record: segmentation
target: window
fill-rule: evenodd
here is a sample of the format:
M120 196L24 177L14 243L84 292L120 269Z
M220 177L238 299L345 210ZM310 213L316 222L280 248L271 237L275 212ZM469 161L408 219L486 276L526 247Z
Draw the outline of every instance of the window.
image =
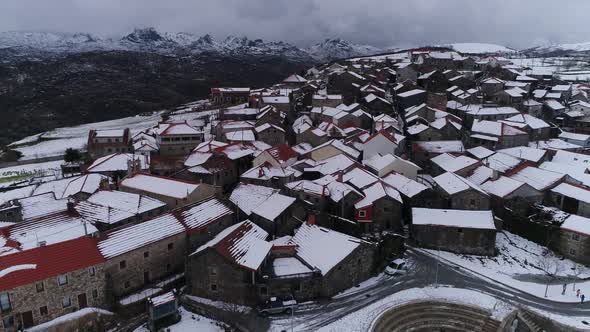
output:
M261 286L259 290L260 294L260 295L264 296L268 295L268 291L267 287L263 286L262 287Z
M572 240L579 241L580 241L580 237L579 234L573 233L572 234Z
M88 270L90 276L95 276L96 272L96 271L95 267L90 267Z
M172 250L173 248L173 243L169 243L167 247L169 249L167 250Z
M569 254L573 256L576 256L576 250L572 248L569 249Z
M57 277L58 285L62 286L68 284L68 279L67 275L61 275Z
M470 203L469 201L470 206L473 206L471 207L475 206L476 202L475 199L470 199Z
M218 289L217 284L213 283L211 283L210 286L210 290L213 292L217 292Z
M46 316L48 314L48 310L47 306L43 306L39 308L40 315L42 316Z
M295 283L294 290L296 292L300 292L302 288L301 285L301 283L297 283L296 285Z
M463 229L461 228L459 228L457 229L458 233L462 233L463 231Z
M10 328L14 326L14 318L11 316L10 316L2 319L5 330L6 329Z
M126 261L124 260L122 261L120 261L119 265L120 269L125 269L126 267Z
M40 282L36 284L36 288L37 292L41 292L44 291L44 286L43 282Z
M366 211L364 210L359 210L358 214L360 218L361 217L366 217Z
M169 272L171 269L171 264L167 264L166 266L166 270Z
M98 291L99 290L95 289L93 290L92 291L92 296L94 299L98 298Z
M0 312L7 312L11 310L11 304L9 296L10 295L6 292L2 293L0 293Z
M147 252L144 252L143 256L144 258L148 258L149 256L149 251L145 251Z
M126 289L130 287L130 282L129 281L125 281L124 284L124 288L126 288Z
M211 276L216 276L217 274L217 267L209 267L209 272Z
M71 306L71 301L70 297L64 297L62 300L62 304L63 308L66 308Z

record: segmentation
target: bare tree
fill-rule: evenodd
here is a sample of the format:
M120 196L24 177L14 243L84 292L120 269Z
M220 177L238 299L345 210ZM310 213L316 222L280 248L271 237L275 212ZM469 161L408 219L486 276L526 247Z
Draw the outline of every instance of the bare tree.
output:
M551 282L557 280L557 272L561 270L561 262L552 252L548 251L541 256L537 259L537 267L545 273L546 280L546 285L544 297L547 297L548 293L548 288Z
M586 268L582 265L575 263L572 269L574 278L572 290L573 291L575 292L576 288L576 283L579 278L580 275L586 272Z

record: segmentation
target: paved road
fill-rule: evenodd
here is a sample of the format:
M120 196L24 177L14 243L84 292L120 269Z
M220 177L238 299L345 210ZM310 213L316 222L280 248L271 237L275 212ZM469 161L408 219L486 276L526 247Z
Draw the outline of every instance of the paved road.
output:
M436 267L436 258L415 250L410 249L406 254L415 264L408 275L393 277L384 276L376 283L363 289L358 292L339 297L323 304L316 304L304 306L294 314L293 319L294 326L305 324L308 329L313 330L329 324L345 316L369 305L388 296L406 289L429 286L435 283ZM521 291L492 282L470 272L441 262L438 272L438 283L478 291L515 305L523 305L554 313L562 314L568 316L586 316L585 319L590 320L590 303L558 303L540 298ZM291 329L288 317L274 317L275 323L281 323L287 331Z

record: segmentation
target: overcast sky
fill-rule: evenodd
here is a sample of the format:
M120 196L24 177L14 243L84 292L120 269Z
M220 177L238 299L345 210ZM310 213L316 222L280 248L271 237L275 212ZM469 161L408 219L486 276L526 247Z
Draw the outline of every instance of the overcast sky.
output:
M88 32L106 36L114 36L130 32L133 28L153 26L159 30L172 32L209 33L218 39L233 34L268 40L284 40L302 46L307 46L323 39L339 37L359 43L371 44L379 47L394 46L413 46L454 42L491 42L519 48L548 43L590 42L590 25L588 19L590 8L589 0L328 0L0 0L0 31L24 30L29 31Z

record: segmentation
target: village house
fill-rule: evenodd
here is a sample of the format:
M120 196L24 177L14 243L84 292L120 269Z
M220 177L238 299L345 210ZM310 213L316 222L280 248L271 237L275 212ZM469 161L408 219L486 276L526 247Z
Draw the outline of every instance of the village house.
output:
M506 207L510 205L510 200L524 200L531 203L542 203L544 197L544 193L537 190L531 186L524 182L519 181L503 176L502 176L495 180L489 180L482 184L481 183L481 188L491 196L491 205L496 215L502 217L505 212Z
M484 96L487 98L491 98L504 89L504 85L505 83L504 81L494 77L490 77L485 79L480 82L480 87L482 91Z
M545 140L550 138L551 134L551 126L546 122L538 118L528 114L521 114L499 121L508 125L517 128L526 132L529 134L529 140L533 141L536 140Z
M110 294L118 300L122 297L150 285L150 284L163 278L183 271L187 245L185 228L173 214L168 213L138 224L128 225L122 228L116 229L101 236L98 245L99 252L106 258L105 270L107 285Z
M290 166L297 161L299 154L293 148L286 144L280 144L272 147L264 151L254 158L253 162L253 166L258 166L268 162L271 166L280 167L286 167Z
M149 156L137 155L129 153L117 153L109 155L96 159L91 165L86 168L86 173L94 173L104 175L113 178L122 178L130 172L137 171L146 171L150 169L150 163L151 159Z
M213 104L219 105L236 104L249 102L248 101L250 94L250 88L228 87L222 87L218 88L211 88L210 100L214 103Z
M159 147L159 153L163 155L183 155L188 153L198 145L204 141L204 133L200 130L192 126L185 122L181 123L160 123L155 129L157 142Z
M115 153L126 153L133 152L133 148L129 128L118 130L90 130L88 135L87 148L89 158L93 160L101 157Z
M445 173L433 178L433 179L436 184L436 190L442 194L443 201L441 207L446 208L469 210L486 210L490 209L490 196L478 186L470 181L462 177L450 172Z
M107 308L107 286L105 276L105 259L97 249L97 242L95 238L89 237L82 237L58 243L39 247L3 256L0 260L0 271L4 272L0 277L0 314L2 331L13 331L22 330L48 321L69 313L88 307Z
M589 227L590 223L590 219L576 215L569 215L561 225L559 229L558 249L561 254L570 259L581 264L590 264L590 231Z
M277 95L275 96L262 96L260 99L260 108L267 106L273 106L277 111L288 113L291 109L291 102L289 96Z
M525 132L517 128L511 126L503 122L482 120L474 120L472 124L470 138L470 144L473 146L482 146L493 149L500 148L508 148L518 146L524 146L528 145L529 139L529 135Z
M463 144L460 140L451 140L449 141L415 141L412 145L412 156L411 160L419 166L427 171L429 171L431 167L430 159L444 153L454 153L461 154L465 152L465 148Z
M550 190L552 198L552 200L556 206L563 211L585 217L590 217L590 189L584 186L568 183L561 183Z
M335 107L341 104L342 104L342 95L338 94L314 94L312 97L312 102L311 106L316 107Z
M164 202L142 195L117 191L99 191L92 195L86 200L79 201L74 208L81 216L85 220L93 223L100 231L104 231L121 226L128 223L134 223L143 221L161 213L165 210L166 206Z
M411 237L417 246L431 249L448 251L460 254L492 256L496 253L495 247L497 230L494 221L493 213L489 211L450 210L440 209L413 208L412 213Z
M227 204L216 198L212 198L207 200L189 205L183 207L172 211L171 213L176 216L185 227L187 231L188 241L188 252L192 252L205 243L210 240L216 235L228 227L234 224L236 215Z
M379 181L367 187L362 191L364 196L362 199L355 203L355 218L359 224L363 233L372 233L386 230L390 230L398 232L402 230L404 226L401 219L402 213L402 206L403 202L400 193L395 189L386 183Z
M584 148L589 148L590 146L590 135L584 134L561 131L561 132L558 137L559 138L569 143L578 145Z
M253 184L277 188L282 188L286 183L291 182L299 178L302 174L301 172L290 167L274 166L269 163L265 163L254 167L240 175L240 180L244 183Z
M321 161L340 154L345 154L352 158L356 160L360 157L360 152L354 148L349 146L338 140L333 139L325 143L315 147L305 153L305 157L306 156L316 161Z
M400 135L393 135L388 132L384 130L381 130L376 133L363 142L363 159L369 159L377 155L381 155L390 154L395 155L400 154L403 150L404 145L402 141L404 137Z
M460 155L456 156L448 153L443 153L431 159L433 164L432 171L432 175L438 175L442 174L446 172L451 172L456 174L460 176L466 176L476 168L480 166L481 162L477 160L464 155Z
M408 91L397 94L395 98L397 103L398 109L406 109L413 106L422 104L426 102L427 96L427 91L419 89L414 89Z
M279 144L285 144L285 130L279 126L270 123L266 123L254 128L258 140L263 142L272 146Z
M182 180L164 177L141 173L137 173L129 176L122 180L119 185L120 190L126 192L134 193L147 196L166 203L168 208L175 208L203 200L214 194L214 188L210 185L202 183L194 183Z

